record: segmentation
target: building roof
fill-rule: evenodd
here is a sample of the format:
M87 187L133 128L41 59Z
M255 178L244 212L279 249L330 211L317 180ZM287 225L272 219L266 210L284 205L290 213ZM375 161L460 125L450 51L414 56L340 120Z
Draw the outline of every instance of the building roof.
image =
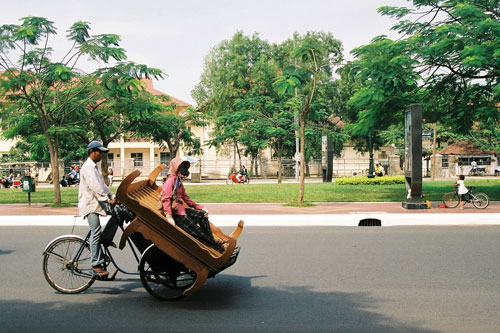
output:
M145 83L145 87L146 91L147 91L154 95L161 95L168 96L170 100L170 102L174 103L181 107L187 107L191 106L190 104L179 99L164 93L160 91L155 89L153 86L153 82L151 78L142 78L141 81ZM5 72L0 70L0 74L2 74Z
M164 95L169 97L171 102L176 104L180 106L181 107L186 107L191 106L189 103L185 102L174 97L166 94L160 91L155 89L153 86L153 82L151 78L144 78L140 80L145 83L145 87L147 91L154 95Z
M439 154L444 155L488 155L494 153L493 151L489 150L484 150L478 147L469 141L458 141L440 151L439 150Z

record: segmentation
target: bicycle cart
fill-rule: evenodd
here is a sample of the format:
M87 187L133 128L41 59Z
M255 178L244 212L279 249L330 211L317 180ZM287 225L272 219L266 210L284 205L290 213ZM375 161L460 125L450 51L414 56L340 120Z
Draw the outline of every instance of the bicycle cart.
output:
M131 221L124 230L118 248L123 249L128 243L138 264L137 272L127 272L118 266L108 248L104 248L106 263L115 265L116 271L105 280L114 281L124 281L115 277L118 272L129 275L138 275L142 284L149 294L160 300L176 300L194 293L202 287L207 279L212 277L234 264L239 254L239 249L235 246L243 228L242 220L231 234L227 235L210 223L213 234L216 240L228 239L228 247L221 253L203 244L179 228L170 224L157 208L158 199L161 189L155 182L157 177L166 166L162 164L150 173L149 178L133 182L141 174L137 169L123 180L117 191L117 198L125 207L124 211L130 210L133 214ZM75 235L66 235L55 238L43 251L43 269L46 280L55 289L62 293L79 293L90 287L97 277L91 273L89 235L85 238ZM127 218L115 209L116 215L112 216L127 222Z

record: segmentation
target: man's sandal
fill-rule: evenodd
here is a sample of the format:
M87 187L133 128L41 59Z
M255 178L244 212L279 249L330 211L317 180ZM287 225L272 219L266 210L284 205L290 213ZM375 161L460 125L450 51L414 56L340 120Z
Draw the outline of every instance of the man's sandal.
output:
M100 278L107 277L108 273L109 274L104 267L100 266L92 266L92 269L89 271L94 275L95 275Z

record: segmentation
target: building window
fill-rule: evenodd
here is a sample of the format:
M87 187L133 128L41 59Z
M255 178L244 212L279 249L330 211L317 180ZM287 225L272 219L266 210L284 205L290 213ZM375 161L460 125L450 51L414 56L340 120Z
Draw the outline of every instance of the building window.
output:
M170 159L170 152L161 152L160 155L160 163L167 164L168 164L168 163Z
M170 152L161 152L160 155L160 163L163 164L167 165L167 168L163 169L161 173L162 176L166 176L168 173L168 165L170 160L170 156L171 156Z
M442 159L442 167L444 168L448 168L449 166L449 156L443 156Z
M489 156L460 156L459 159L459 165L462 166L470 166L473 160L477 161L477 165L489 165L491 162L491 157Z
M131 153L131 157L134 161L134 167L142 167L143 165L143 154L141 153Z
M114 155L115 154L111 153L106 154L108 155L108 166L112 168L114 167Z

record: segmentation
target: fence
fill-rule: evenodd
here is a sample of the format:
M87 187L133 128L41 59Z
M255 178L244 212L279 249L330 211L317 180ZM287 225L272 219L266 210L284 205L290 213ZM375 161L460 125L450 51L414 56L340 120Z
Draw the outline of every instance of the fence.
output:
M203 179L225 179L234 168L239 169L240 164L239 160L228 159L206 160L202 159L191 167L191 172L200 174ZM135 170L141 171L142 176L147 176L155 168L162 163L158 160L151 163L148 161L139 161L132 159L126 159L122 166L121 160L108 160L108 166L113 169L114 178L117 180L121 179ZM28 171L32 175L38 174L38 180L43 182L51 180L51 170L50 163L46 162L21 162L15 163L8 163L0 164L0 175L6 175L10 166L15 165L15 175L24 176ZM336 159L333 160L333 177L367 176L369 165L368 159ZM275 159L260 158L253 161L249 158L244 157L241 161L241 165L245 165L252 177L267 178L277 178L279 167L279 162ZM402 172L399 166L399 158L391 158L384 160L376 160L375 163L381 163L388 174L394 175ZM322 164L320 159L314 159L309 161L306 165L306 176L311 177L322 177ZM295 161L291 159L283 159L281 169L284 178L296 178ZM68 173L72 165L76 165L80 168L84 161L76 161L72 162L60 163L60 175ZM423 167L423 175L426 176L428 172L425 161ZM168 166L161 174L166 175L168 171Z

